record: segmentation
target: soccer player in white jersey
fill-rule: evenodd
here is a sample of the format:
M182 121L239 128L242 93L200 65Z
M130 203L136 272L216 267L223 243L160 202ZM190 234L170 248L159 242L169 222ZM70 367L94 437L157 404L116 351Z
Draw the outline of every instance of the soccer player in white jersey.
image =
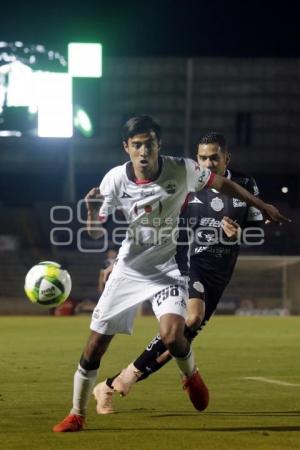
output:
M179 246L177 259L182 271L187 270L189 277L189 298L187 304L187 317L185 331L185 335L190 342L196 337L198 333L211 318L232 276L239 252L243 234L250 227L259 231L263 221L263 217L260 211L234 198L229 198L213 189L207 188L189 195L188 203L180 218L189 226L189 239L187 239L188 230L182 227L179 236L179 243L189 241L189 246ZM97 404L96 409L99 414L110 414L114 412L113 403L113 392L126 396L137 381L142 381L163 367L171 358L158 334L151 341L140 355L124 369L113 377L109 377L103 382L96 385L93 391ZM209 132L200 139L197 150L197 160L200 166L208 168L214 173L229 178L245 188L255 196L259 196L259 190L253 177L249 176L228 168L231 157L225 137L221 134L216 132ZM203 394L202 411L208 406L209 398L208 391ZM113 268L113 264L104 271L103 277L106 281ZM186 268L189 253L190 266ZM187 387L185 382L183 388Z
M237 198L261 210L269 220L279 223L287 220L273 205L267 204L227 178L212 173L209 169L201 168L193 160L159 155L161 144L161 128L150 116L137 116L128 120L123 128L123 147L130 157L130 161L109 171L103 179L99 188L94 188L86 195L87 217L87 229L91 237L98 240L103 234L102 222L117 208L121 206L128 222L128 230L119 252L117 261L93 314L90 327L91 332L74 376L73 397L73 406L69 414L59 423L52 428L56 432L73 432L80 431L84 425L88 401L97 377L100 361L115 333L131 334L135 314L139 303L149 299L159 323L159 333L164 344L174 358L188 388L188 394L195 408L201 410L207 394L207 389L198 372L190 345L184 334L186 311L187 287L186 278L181 274L176 261L176 253L178 229L177 221L184 203L189 192L197 192L209 185L228 196Z

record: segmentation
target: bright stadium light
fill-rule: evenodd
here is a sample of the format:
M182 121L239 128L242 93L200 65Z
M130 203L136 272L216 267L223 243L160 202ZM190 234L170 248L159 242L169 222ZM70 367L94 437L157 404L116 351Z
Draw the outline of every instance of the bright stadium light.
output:
M87 77L98 78L102 76L102 45L98 43L68 43L68 70L69 74L73 77Z
M36 81L35 85L36 89L36 101L38 108L38 137L61 137L68 138L73 136L73 119L72 96L72 79L69 74L49 72L35 72Z
M17 107L28 106L32 97L33 93L33 82L34 78L32 69L28 66L19 61L16 61L12 63L11 62L8 74L8 82L6 103L7 107Z
M68 60L61 54L40 44L34 45L23 44L21 41L9 42L0 41L0 120L1 136L9 136L15 133L21 136L23 132L44 137L73 137L73 106L72 77L99 78L102 74L102 45L98 43L70 43L68 47L69 56ZM83 136L89 137L93 135L93 125L87 112L77 109L75 111L74 124ZM16 119L22 115L28 119L29 127L25 129L22 121ZM36 131L36 117L38 126ZM45 66L49 71L45 72Z
M78 106L77 105L74 109L74 126L81 132L83 136L87 137L91 137L93 134L93 126L91 120L86 111L82 108Z

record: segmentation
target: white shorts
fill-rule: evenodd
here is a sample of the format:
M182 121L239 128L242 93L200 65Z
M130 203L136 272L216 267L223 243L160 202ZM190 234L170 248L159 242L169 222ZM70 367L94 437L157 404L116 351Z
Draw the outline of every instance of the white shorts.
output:
M187 283L187 278L181 275L178 269L174 269L155 280L147 280L135 279L127 275L124 275L117 264L112 272L106 284L103 292L94 310L90 326L91 330L107 335L112 335L117 333L132 334L133 323L139 304L147 300L151 301L153 310L158 320L162 315L170 313L179 315L186 319L186 301L188 296Z

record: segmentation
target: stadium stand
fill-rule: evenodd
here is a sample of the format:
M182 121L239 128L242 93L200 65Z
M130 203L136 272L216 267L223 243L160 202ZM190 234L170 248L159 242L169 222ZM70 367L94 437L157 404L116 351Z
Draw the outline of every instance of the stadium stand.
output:
M37 312L24 300L23 287L25 273L36 262L48 259L63 261L72 273L74 299L95 298L98 273L104 254L96 251L99 246L82 234L82 243L87 250L83 254L77 251L77 231L85 225L78 223L74 200L82 199L91 186L96 186L110 168L126 161L126 155L121 148L120 125L132 114L146 113L154 116L163 126L163 151L176 156L193 156L198 137L209 130L217 130L226 134L233 156L233 167L251 174L257 179L263 198L275 204L294 221L287 227L277 228L273 226L266 228L266 242L262 247L244 247L233 281L224 298L236 306L241 300L251 300L253 304L268 303L270 298L276 307L288 306L289 311L299 312L299 295L292 279L300 278L297 256L300 252L299 230L300 226L300 182L299 178L300 160L299 150L300 106L299 100L300 59L268 59L156 58L108 58L96 101L102 106L98 111L95 127L97 134L89 140L77 135L72 139L1 138L0 167L0 190L1 194L0 213L0 313L24 311ZM54 225L70 228L73 238L70 246L51 245L50 236L53 225L50 221L50 207L63 205L72 208L74 219L68 225ZM71 198L69 164L70 154L74 163L74 199ZM54 236L61 245L66 239L66 232L58 231ZM287 185L289 189L285 195L281 189ZM258 258L253 266L251 261L254 256Z

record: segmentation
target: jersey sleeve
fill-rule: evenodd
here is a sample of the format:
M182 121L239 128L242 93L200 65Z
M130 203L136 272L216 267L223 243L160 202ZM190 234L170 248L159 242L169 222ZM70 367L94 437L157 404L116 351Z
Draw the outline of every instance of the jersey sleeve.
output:
M253 206L249 206L246 221L249 222L262 222L263 220L263 216L260 210L258 209ZM255 180L252 176L251 178L250 176L247 188L248 191L255 196L259 196L259 190Z
M212 181L215 175L208 169L200 167L198 163L190 159L185 159L186 170L187 174L187 184L189 192L197 192L202 190L205 186L209 186Z
M99 218L100 222L105 222L110 214L114 211L117 206L115 191L115 179L113 171L111 171L106 174L101 182L99 187L101 195L104 197L103 202L100 208L99 213Z

